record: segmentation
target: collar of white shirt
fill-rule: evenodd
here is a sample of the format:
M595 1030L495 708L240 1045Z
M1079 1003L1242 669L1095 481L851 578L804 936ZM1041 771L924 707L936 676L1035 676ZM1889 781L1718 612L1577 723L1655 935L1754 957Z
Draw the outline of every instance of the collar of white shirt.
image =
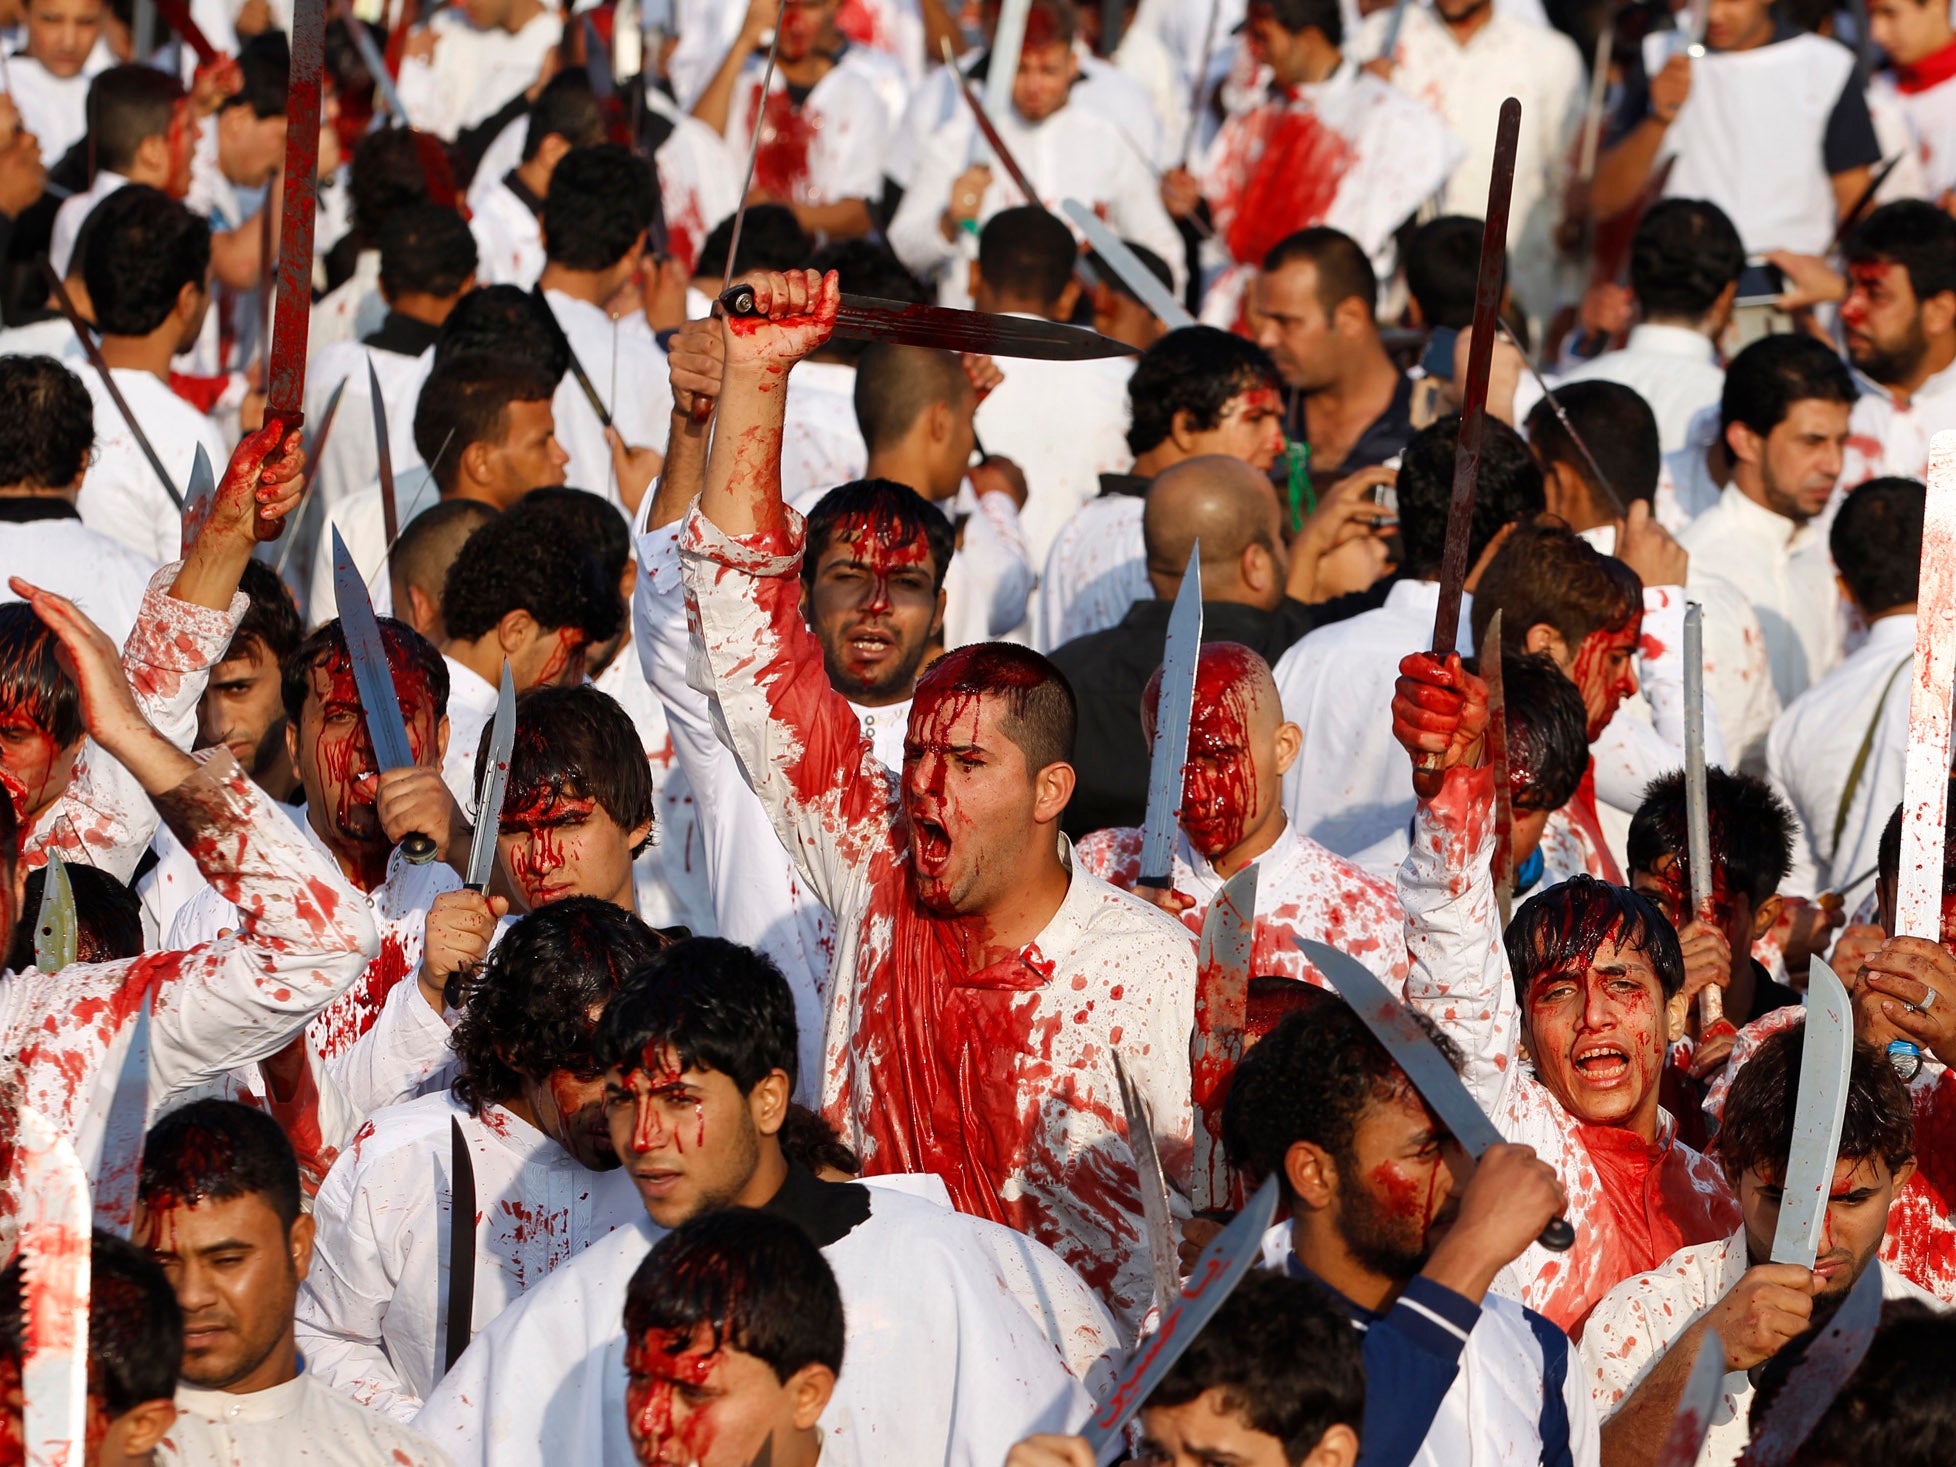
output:
M1856 386L1864 396L1872 396L1885 400L1898 411L1905 412L1919 402L1939 399L1956 394L1956 361L1925 380L1910 396L1906 404L1898 402L1891 388L1876 381L1850 363L1850 372Z
M448 654L442 654L450 674L450 709L451 717L458 703L464 710L493 714L498 696L498 688L483 678L475 671Z
M1684 358L1707 364L1715 364L1716 358L1713 342L1700 332L1689 328L1659 323L1641 323L1632 328L1624 348L1628 352L1640 352Z
M255 1392L238 1393L204 1389L180 1382L175 1397L179 1407L215 1421L273 1422L293 1415L300 1409L309 1387L302 1363L301 1371L290 1380Z
M1734 481L1723 489L1718 507L1740 535L1784 558L1790 558L1815 542L1817 533L1812 522L1798 524L1754 501Z
M1283 829L1269 848L1252 861L1261 871L1274 873L1284 868L1297 850L1299 839L1295 826L1286 819ZM1208 859L1195 850L1189 841L1186 831L1179 831L1179 854L1206 891L1215 892L1228 880L1217 872Z

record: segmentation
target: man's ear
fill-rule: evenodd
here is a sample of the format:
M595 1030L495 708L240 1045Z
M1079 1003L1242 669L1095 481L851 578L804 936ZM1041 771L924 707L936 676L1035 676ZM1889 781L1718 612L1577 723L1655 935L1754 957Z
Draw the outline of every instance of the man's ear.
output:
M1072 319L1081 291L1081 283L1076 276L1069 279L1059 295L1055 307L1055 319L1063 322Z
M315 1225L313 1215L302 1211L300 1215L294 1222L288 1234L288 1246L296 1280L302 1281L307 1277L312 1259L315 1236Z
M931 403L927 408L925 421L927 440L935 445L949 442L956 428L956 417L951 403L942 400Z
M776 1068L761 1079L747 1097L750 1113L756 1128L763 1136L777 1135L787 1115L791 1089L786 1072Z
M1528 628L1523 640L1523 651L1529 654L1546 653L1560 666L1567 660L1566 644L1560 633L1548 623L1536 623Z
M1945 290L1936 293L1920 304L1923 331L1930 336L1945 335L1956 329L1956 291Z
M1757 906L1754 911L1750 931L1751 939L1755 942L1764 936L1776 924L1783 907L1783 899L1779 894L1775 893Z
M1667 1045L1678 1041L1687 1034L1690 1002L1682 988L1665 1001L1666 1037Z
M568 140L559 134L552 133L545 136L538 147L536 155L547 171L553 171L558 162L571 150L572 145Z
M491 481L493 461L496 447L488 442L478 440L467 445L457 456L458 473L479 484L486 484Z
M1362 337L1374 327L1372 312L1365 302L1352 295L1337 304L1332 313L1332 328L1337 334L1354 339Z
M103 1443L102 1460L145 1460L158 1447L176 1419L177 1409L172 1399L163 1398L141 1403L111 1422ZM113 1444L118 1450L113 1456L108 1449Z
M529 610L516 608L504 614L499 621L496 629L499 646L506 657L521 650L541 633Z
M417 632L434 641L433 634L440 628L440 608L438 599L420 586L411 585L407 587L408 620Z
M1340 1182L1336 1163L1328 1151L1312 1142L1299 1140L1291 1145L1284 1158L1285 1180L1299 1207L1314 1211L1327 1209L1336 1197Z
M1170 440L1179 448L1186 452L1193 451L1193 416L1187 409L1177 409L1172 416L1168 435Z
M936 607L927 641L934 641L941 637L948 604L948 595L946 590L940 587L937 596Z
M437 759L438 765L445 760L451 734L451 724L449 718L444 714L438 722L436 733Z
M1275 734L1276 770L1279 775L1285 774L1294 763L1301 749L1302 733L1298 724L1286 722L1279 726Z
M160 170L167 173L171 163L168 139L164 134L152 134L141 139L138 144L132 171L155 172Z
M175 313L178 318L185 321L193 319L202 308L202 302L208 287L208 282L191 281L181 285L175 306Z
M818 1362L806 1365L789 1378L786 1387L793 1403L793 1421L796 1428L805 1431L815 1428L833 1393L836 1382L836 1374L826 1365Z
M1349 1425L1338 1423L1327 1428L1300 1467L1354 1467L1358 1459L1359 1437Z
M1076 772L1070 763L1054 762L1039 770L1034 777L1035 801L1033 816L1037 823L1056 823L1063 813L1073 794L1077 780Z
M1762 462L1764 454L1764 438L1744 423L1735 422L1725 429L1724 441L1733 462L1757 465Z

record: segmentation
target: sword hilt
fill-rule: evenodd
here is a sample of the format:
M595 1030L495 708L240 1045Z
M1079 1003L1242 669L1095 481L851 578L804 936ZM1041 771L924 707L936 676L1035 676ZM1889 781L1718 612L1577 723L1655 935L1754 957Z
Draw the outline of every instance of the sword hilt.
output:
M412 832L401 841L401 848L405 859L412 865L427 865L433 861L437 853L435 844L429 836L418 832Z
M1413 781L1416 795L1423 800L1431 800L1440 793L1444 783L1444 755L1439 753L1422 753L1415 761Z
M1546 1249L1556 1252L1566 1252L1572 1248L1575 1241L1575 1235L1573 1227L1565 1217L1556 1217L1550 1221L1538 1236L1537 1242Z
M761 315L752 286L743 283L734 285L718 297L718 303L727 315L745 318L754 318Z

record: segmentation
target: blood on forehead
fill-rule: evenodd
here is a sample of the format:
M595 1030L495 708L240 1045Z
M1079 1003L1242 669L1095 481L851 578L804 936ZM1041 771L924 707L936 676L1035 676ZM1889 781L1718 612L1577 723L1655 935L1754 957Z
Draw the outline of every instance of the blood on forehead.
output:
M1232 642L1205 643L1198 653L1192 731L1206 729L1214 733L1235 734L1238 740L1247 735L1250 713L1259 706L1266 684L1274 693L1274 683L1267 662L1251 648ZM1163 670L1158 666L1143 691L1142 712L1144 728L1151 738L1158 714Z
M182 1206L192 1206L224 1184L236 1162L236 1150L231 1138L206 1127L193 1124L174 1129L166 1148L150 1148L144 1156L138 1197L145 1208L154 1214Z
M953 727L969 716L975 728L981 698L999 697L1012 717L1021 716L1031 695L1059 675L1047 661L1028 649L1005 643L979 643L947 653L928 668L915 686L909 727L913 735L933 733Z
M382 636L394 688L411 732L417 720L424 718L431 724L436 720L435 697L426 675L403 655L398 644L388 637L384 628ZM342 640L313 665L310 689L312 696L321 704L350 704L364 707L359 695L349 650Z

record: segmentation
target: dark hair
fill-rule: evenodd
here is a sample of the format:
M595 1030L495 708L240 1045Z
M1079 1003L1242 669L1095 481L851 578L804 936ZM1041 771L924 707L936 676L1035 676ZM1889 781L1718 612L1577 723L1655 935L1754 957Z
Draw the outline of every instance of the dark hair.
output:
M1217 1390L1222 1404L1252 1430L1279 1440L1285 1461L1295 1467L1309 1457L1327 1431L1340 1424L1358 1433L1364 1420L1367 1385L1359 1335L1346 1316L1334 1308L1324 1286L1272 1270L1252 1269L1231 1291L1182 1356L1164 1374L1142 1409L1181 1406ZM1379 1380L1374 1387L1388 1393L1392 1383Z
M1462 216L1440 216L1415 229L1407 243L1405 253L1406 285L1428 330L1445 329L1462 330L1471 325L1477 291L1480 248L1484 231L1483 220Z
M1459 430L1459 415L1450 413L1416 433L1403 451L1397 484L1404 574L1417 579L1437 576L1441 566ZM1495 534L1508 524L1529 521L1546 507L1540 468L1518 433L1492 417L1483 422L1482 451L1469 540L1468 563L1473 565Z
M528 491L511 507L514 512L543 514L557 518L570 540L592 555L609 585L620 586L632 549L628 523L616 504L591 491L567 486L543 486Z
M1026 45L1072 44L1078 32L1078 16L1073 0L1031 0L1026 31Z
M0 602L0 713L20 710L60 748L80 740L85 732L77 684L60 666L57 657L59 641L27 602Z
M1635 572L1622 560L1601 554L1575 533L1559 523L1518 524L1484 569L1473 599L1470 621L1477 646L1496 610L1503 614L1503 651L1522 653L1530 628L1541 623L1552 627L1562 638L1571 656L1585 639L1599 631L1621 627L1643 611L1643 587Z
M1067 226L1052 212L1037 206L1025 205L1002 209L989 218L979 234L979 275L994 291L1049 307L1058 302L1073 274L1079 248Z
M423 156L417 134L406 128L386 128L366 133L353 148L349 188L349 198L355 231L366 241L375 241L386 220L400 210L431 201Z
M554 376L530 361L480 353L436 361L418 396L413 425L414 442L424 461L431 465L439 492L453 490L460 473L464 450L477 443L500 444L509 432L509 404L552 400L561 373Z
M473 642L495 627L510 611L525 610L544 631L573 626L597 643L617 634L623 615L616 579L607 584L594 557L583 548L566 544L561 521L549 511L514 508L479 527L464 543L450 567L442 589L441 612L448 637Z
M390 298L415 293L445 298L459 294L479 265L476 241L467 223L456 210L432 204L416 204L392 213L383 223L379 232L380 276L383 289Z
M1711 862L1733 893L1744 895L1755 909L1774 894L1790 871L1796 824L1794 814L1766 782L1751 775L1710 767L1706 772ZM1632 819L1627 837L1626 856L1629 871L1654 874L1657 862L1666 855L1674 857L1681 883L1688 884L1686 796L1683 770L1674 770L1650 782Z
M622 144L604 143L571 149L554 168L540 220L548 259L566 268L584 271L602 271L617 265L643 237L656 212L655 181L649 164Z
M908 486L884 479L857 480L830 490L813 506L807 518L801 573L804 585L812 587L818 562L839 530L860 528L886 547L925 540L933 560L934 591L942 587L955 546L955 532L945 512Z
M521 157L526 162L535 157L545 139L554 134L574 148L605 142L607 130L602 106L596 98L587 75L580 67L561 71L546 84L530 108Z
M1137 241L1125 239L1121 241L1149 275L1153 276L1159 284L1172 293L1174 288L1173 273L1166 261L1153 250ZM1097 251L1089 250L1086 255L1087 262L1097 280L1118 295L1138 304L1144 304L1132 286L1108 264Z
M912 708L946 696L996 697L1005 702L1001 731L1025 756L1029 771L1034 774L1053 764L1072 762L1077 731L1077 699L1064 673L1048 659L1026 647L1000 642L980 642L950 651L931 663L918 678Z
M726 1346L765 1362L782 1385L806 1366L818 1364L840 1374L846 1338L843 1302L831 1267L808 1233L788 1218L756 1209L732 1207L713 1210L691 1219L661 1238L633 1273L625 1297L623 1327L629 1343L660 1336L657 1347L672 1357L687 1353L701 1325L707 1328L714 1351Z
M1268 7L1277 23L1293 36L1309 28L1317 28L1334 49L1342 46L1342 12L1336 0L1267 0Z
M1897 804L1884 828L1878 846L1878 886L1894 891L1898 882L1904 806ZM1940 889L1945 895L1956 891L1956 820L1945 824L1943 869ZM1956 777L1952 777L1951 795L1956 797Z
M805 261L808 268L824 274L832 270L838 274L840 289L849 294L922 305L933 304L936 296L901 261L884 242L868 237L829 241ZM823 356L844 362L860 362L871 344L832 336L822 349Z
M1632 500L1654 498L1663 466L1660 431L1650 404L1634 389L1618 382L1596 379L1573 382L1556 389L1556 398L1570 422L1566 426L1546 396L1532 409L1526 420L1527 439L1544 466L1560 463L1574 471L1595 501L1607 507L1613 490L1626 507ZM1607 478L1607 487L1596 482L1598 469Z
M66 867L74 899L78 931L77 963L101 963L136 957L145 950L141 904L131 888L102 868L71 862ZM34 965L34 914L38 912L45 892L46 866L28 873L21 908L26 919L18 924L4 964L15 973L23 972ZM0 805L12 804L0 798Z
M396 606L407 606L407 587L419 587L437 599L448 568L466 540L483 523L500 515L496 507L477 500L457 498L437 502L416 514L401 530L389 560L389 573Z
M1878 1330L1865 1356L1789 1461L1787 1467L1850 1467L1862 1463L1879 1463L1883 1467L1942 1467L1956 1459L1956 1393L1952 1393L1948 1361L1956 1345L1956 1319L1913 1298L1883 1302ZM1825 1327L1824 1321L1783 1347L1763 1368L1750 1411L1750 1432L1756 1439L1779 1391Z
M350 671L351 664L344 632L338 617L315 628L281 666L281 697L287 719L297 729L315 670ZM382 643L392 669L407 669L430 690L435 722L446 716L450 689L449 671L441 653L412 627L392 617L378 617Z
M654 795L647 757L630 715L610 696L589 683L572 686L539 685L520 693L503 810L495 815L528 809L535 803L565 796L591 799L626 832L654 820ZM486 770L492 727L485 726L474 766L477 789ZM636 857L650 840L650 833L631 850Z
M456 1100L478 1117L491 1105L520 1095L524 1079L540 1081L553 1072L567 1071L586 1079L602 1072L592 1046L596 1026L590 1011L610 1003L634 971L655 958L664 940L635 915L599 898L573 896L551 903L517 920L461 988L467 997L450 1041L459 1065L450 1088Z
M243 42L237 58L242 80L241 89L225 101L225 107L249 106L257 119L265 120L286 115L288 108L290 53L284 33L274 29L265 31Z
M1862 614L1872 617L1917 599L1926 501L1925 485L1915 480L1887 477L1867 481L1848 494L1838 510L1829 534L1829 548L1839 574Z
M866 345L858 357L853 393L855 417L870 455L896 445L930 407L942 402L967 411L974 394L956 353L911 345L879 343Z
M548 307L538 297L513 285L483 286L462 296L438 330L434 354L435 370L460 357L475 355L493 356L513 367L527 367L546 376L553 390L568 369L570 348Z
M176 105L186 98L184 88L174 75L145 64L127 63L107 68L88 84L86 107L89 137L94 145L96 168L126 175L133 166L141 143L151 136L167 137Z
M248 605L220 662L244 655L255 642L274 663L281 663L296 650L305 637L303 621L290 591L271 566L254 558L246 561L240 577L240 588L248 597Z
M1278 241L1266 254L1261 269L1267 274L1294 264L1310 264L1315 270L1315 293L1322 309L1329 314L1346 299L1357 298L1365 304L1369 316L1377 312L1378 284L1376 272L1364 250L1350 236L1327 226L1315 226L1294 232Z
M300 1171L294 1150L281 1125L266 1111L235 1100L208 1098L191 1102L167 1113L150 1128L143 1143L138 1199L149 1211L252 1196L262 1197L288 1231L301 1213Z
M670 945L632 973L598 1023L594 1044L597 1062L606 1069L629 1070L639 1065L647 1048L671 1048L682 1069L698 1068L725 1074L744 1096L776 1069L786 1075L791 1092L798 1077L797 1034L793 995L779 968L766 955L720 938L688 938Z
M853 1176L861 1175L862 1163L856 1152L842 1141L839 1132L818 1112L792 1102L788 1106L777 1138L785 1158L792 1164L798 1164L814 1174L825 1168Z
M1262 348L1247 339L1210 326L1196 325L1169 332L1157 340L1139 357L1128 385L1130 424L1126 436L1130 452L1139 457L1168 439L1178 412L1187 412L1196 431L1211 431L1220 425L1223 408L1238 395L1259 387L1278 391L1283 384L1274 362Z
M757 270L784 271L801 267L809 257L813 243L789 207L783 204L759 204L747 209L740 239L740 251L733 274L738 275ZM728 216L709 232L694 264L693 275L717 280L724 274L736 216Z
M1609 884L1585 873L1580 873L1533 896L1517 911L1505 934L1505 943L1517 997L1526 1008L1527 991L1536 977L1580 968L1590 962L1598 946L1605 940L1642 952L1655 971L1666 1000L1683 989L1684 969L1676 931L1650 900L1629 888Z
M1504 654L1503 665L1508 741L1508 757L1513 809L1538 811L1559 809L1575 795L1590 762L1586 709L1580 691L1547 654Z
M83 474L86 455L94 443L92 396L78 377L54 359L44 356L0 356L0 484L44 490L66 490Z
M1901 199L1875 208L1849 233L1843 250L1849 264L1882 263L1902 265L1909 278L1911 289L1919 303L1943 292L1956 290L1956 221L1935 205L1919 199Z
M1782 1179L1793 1144L1803 1053L1804 1030L1796 1026L1769 1036L1733 1078L1712 1150L1732 1178L1753 1169L1769 1180ZM1893 1171L1912 1158L1916 1144L1908 1088L1883 1054L1864 1042L1854 1046L1837 1157L1857 1161L1878 1157Z
M108 1232L96 1229L90 1237L90 1292L88 1312L88 1391L111 1421L148 1402L174 1400L182 1355L182 1318L175 1292L159 1263L146 1250ZM23 1259L19 1252L0 1274L0 1359L12 1360L17 1370L24 1363L27 1329Z
M1781 423L1797 402L1812 400L1851 405L1859 395L1846 366L1830 347L1803 333L1764 336L1748 345L1728 364L1721 401L1720 437L1734 424L1743 424L1763 438Z
M1698 199L1668 198L1653 202L1640 219L1632 239L1629 266L1630 286L1647 317L1698 320L1707 314L1726 287L1737 281L1745 266L1745 248L1728 215L1714 203Z
M165 194L145 185L129 184L106 197L92 209L82 272L101 333L121 337L144 337L168 320L185 285L205 290L211 255L211 232L208 222Z

